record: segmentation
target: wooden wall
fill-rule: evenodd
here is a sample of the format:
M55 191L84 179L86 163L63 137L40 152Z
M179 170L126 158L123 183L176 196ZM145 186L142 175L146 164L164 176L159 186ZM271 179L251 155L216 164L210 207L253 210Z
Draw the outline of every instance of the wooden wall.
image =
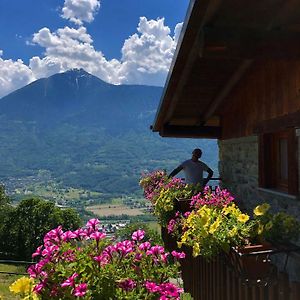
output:
M253 135L257 125L266 120L270 120L300 111L300 61L291 61L276 60L274 61L258 61L254 62L247 72L229 95L218 112L221 116L222 130L222 138L225 139Z

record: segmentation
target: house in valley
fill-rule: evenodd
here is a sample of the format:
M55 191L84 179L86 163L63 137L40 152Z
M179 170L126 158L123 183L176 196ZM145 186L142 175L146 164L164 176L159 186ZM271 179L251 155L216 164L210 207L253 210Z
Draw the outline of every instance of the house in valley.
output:
M300 218L300 154L300 1L279 1L191 0L179 41L152 129L163 137L181 137L218 139L219 147L219 169L222 185L230 190L235 196L238 202L247 210L251 210L257 203L268 202L274 211L284 211ZM287 270L290 282L300 282L300 253L291 253L288 261ZM293 295L294 299L300 299L299 289Z

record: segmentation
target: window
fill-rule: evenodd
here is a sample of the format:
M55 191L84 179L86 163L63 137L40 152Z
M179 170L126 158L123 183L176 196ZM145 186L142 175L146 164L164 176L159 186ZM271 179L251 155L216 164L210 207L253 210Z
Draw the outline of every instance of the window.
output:
M259 149L259 181L260 187L273 189L294 195L298 195L298 174L297 145L297 141L295 133L295 129L287 129L287 130L270 133L265 133L260 136Z

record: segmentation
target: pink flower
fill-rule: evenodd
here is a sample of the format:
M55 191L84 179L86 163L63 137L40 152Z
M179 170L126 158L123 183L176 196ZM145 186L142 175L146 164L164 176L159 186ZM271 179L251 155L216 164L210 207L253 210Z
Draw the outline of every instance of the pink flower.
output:
M135 256L135 261L141 261L142 257L142 254L140 253L136 253Z
M104 253L104 254L97 256L93 257L94 260L98 262L101 266L103 266L109 263L110 259L110 256L108 254Z
M38 284L34 286L33 291L38 294L40 294L42 291L46 286L47 279L42 280L39 284Z
M72 233L76 236L75 237L80 239L86 237L86 233L84 229L80 228L76 230Z
M75 288L73 293L74 295L74 296L78 297L82 297L86 294L87 288L87 284L85 283L80 283L82 284L78 284Z
M75 281L74 281L76 277L77 279L78 275L79 274L75 273L74 274L64 281L61 285L61 287L65 287L69 286L74 287L75 285Z
M180 295L183 291L184 290L171 283L163 283L159 285L160 292L162 296L173 297L179 297ZM166 299L168 299L167 297Z
M68 241L77 237L76 234L75 234L71 231L65 231L67 232L63 233L62 237L63 241L67 242Z
M126 291L128 291L132 290L136 287L136 283L131 279L126 279L124 280L119 282L118 285L121 288Z
M93 233L90 235L90 238L95 239L97 241L101 240L99 239L104 239L106 236L106 234L102 232L97 231Z
M152 246L146 253L148 255L158 256L160 254L164 253L164 247L157 245L156 246Z
M160 290L159 286L154 282L148 281L146 281L145 284L146 289L151 293L159 292Z
M32 259L33 258L37 256L41 256L42 254L42 250L43 246L41 244L41 247L40 245L32 255Z
M60 248L56 245L52 245L52 246L45 247L45 248L42 252L42 256L47 257L52 257L59 249Z
M58 227L50 231L45 235L44 239L44 243L50 242L56 244L60 243L62 239L63 233L62 226L58 226Z
M171 219L168 224L167 227L168 232L169 234L173 232L175 228L176 223L175 219Z
M150 249L151 245L148 241L143 243L142 242L139 246L139 249L143 251L148 251L146 250Z
M68 250L61 254L63 255L61 256L62 258L63 259L70 262L73 261L75 261L76 257L74 251L71 249Z
M185 254L184 252L178 252L174 250L174 251L171 252L171 254L172 254L174 258L179 259L184 259L186 255Z
M144 238L145 232L144 230L139 230L141 229L138 230L134 232L133 232L132 236L132 240L139 241L140 241Z
M100 223L99 219L97 219L93 218L95 219L91 219L87 222L86 226L89 227L94 228L92 229L96 230L98 226L96 226Z

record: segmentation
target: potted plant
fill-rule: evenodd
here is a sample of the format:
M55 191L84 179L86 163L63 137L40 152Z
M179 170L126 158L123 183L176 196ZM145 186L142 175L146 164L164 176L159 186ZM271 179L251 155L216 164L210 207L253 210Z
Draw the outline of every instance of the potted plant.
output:
M28 288L24 291L24 285L17 282L12 285L11 289L14 293L19 294L27 299L94 299L109 299L114 300L129 299L147 299L151 300L160 299L179 299L183 291L179 286L170 282L168 278L178 278L179 260L185 257L184 253L175 251L168 253L161 245L153 245L148 241L144 241L145 232L141 230L134 231L130 239L119 241L114 241L106 237L104 232L99 231L99 221L95 218L88 222L86 226L75 231L63 232L60 227L50 231L44 238L44 244L39 247L33 255L34 258L38 258L38 262L27 270L31 278L23 280Z

